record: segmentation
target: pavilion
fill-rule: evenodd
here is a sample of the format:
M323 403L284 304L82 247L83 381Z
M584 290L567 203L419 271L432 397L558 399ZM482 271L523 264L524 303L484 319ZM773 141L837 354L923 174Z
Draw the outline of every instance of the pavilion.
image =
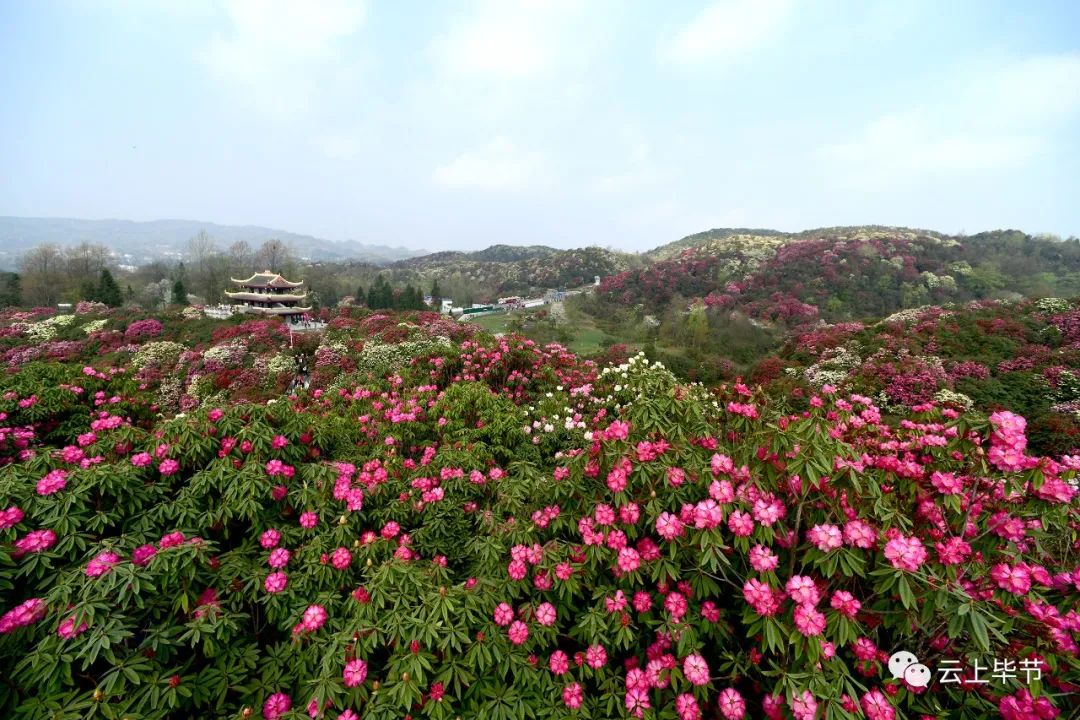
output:
M241 287L237 292L225 292L232 302L236 312L240 312L282 317L289 323L295 323L301 320L312 307L300 305L307 298L303 288L303 281L294 282L286 279L279 274L265 270L243 280L229 278Z

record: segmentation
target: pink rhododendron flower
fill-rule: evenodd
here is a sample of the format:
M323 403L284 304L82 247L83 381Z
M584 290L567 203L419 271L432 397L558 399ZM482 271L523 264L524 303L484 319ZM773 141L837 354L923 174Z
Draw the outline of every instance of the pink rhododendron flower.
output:
M183 544L185 540L185 535L180 531L176 531L163 535L159 542L159 547L162 549L179 546Z
M606 650L601 644L594 644L589 647L585 654L585 661L592 669L598 669L604 666L607 662L607 655Z
M671 592L665 597L664 604L665 610L677 621L684 617L689 608L688 602L683 594L676 592Z
M16 506L10 506L0 512L0 530L7 529L12 527L22 521L24 513L21 509Z
M747 513L740 511L734 511L728 518L728 525L733 534L740 537L748 536L753 533L754 523L752 516Z
M30 625L42 619L48 610L44 600L40 598L31 598L0 616L0 634L7 634L18 628Z
M682 667L683 674L690 683L697 686L701 686L706 684L710 681L708 664L703 657L697 654L692 654L684 658Z
M748 579L743 587L743 596L746 601L756 613L764 617L774 615L779 609L783 597L772 590L769 585L756 579Z
M550 602L543 602L536 609L535 616L538 623L543 626L550 626L554 624L556 620L556 609Z
M683 524L677 517L667 512L663 512L656 520L656 529L658 534L663 538L670 541L682 534L683 530Z
M860 704L868 720L894 720L895 716L895 711L885 695L878 688L873 688L863 695L860 701Z
M261 534L260 541L261 546L265 549L271 549L275 547L280 543L281 537L280 532L275 529L268 529Z
M740 693L733 688L725 688L720 694L718 701L718 707L725 720L741 720L745 717L746 711L746 705ZM680 713L680 718L682 717L682 713Z
M549 658L549 668L554 675L562 675L569 671L569 659L566 653L560 650L556 650Z
M519 620L515 620L511 624L508 630L508 636L512 644L516 645L520 645L527 641L529 633L527 625L523 622Z
M265 720L276 720L289 711L292 706L291 698L285 693L274 693L268 697L263 706L263 716Z
M840 548L843 543L843 534L839 527L829 524L822 524L814 527L807 532L807 539L823 552L828 552Z
M926 561L927 553L921 541L914 537L899 536L891 540L886 544L884 552L885 556L895 568L906 571L914 572Z
M772 553L770 549L763 545L756 545L750 549L749 556L749 560L752 567L758 572L767 572L775 569L779 563L779 557Z
M84 571L87 577L95 578L100 577L110 572L116 564L120 562L121 558L118 554L108 551L103 551L90 561Z
M794 602L801 604L807 604L812 606L816 606L820 600L820 594L813 579L809 577L796 575L789 579L786 585L786 590Z
M26 553L34 553L41 552L50 548L55 544L57 538L55 532L49 528L32 531L25 536L17 540L14 544L17 552L12 556L19 556Z
M284 590L287 584L287 573L278 571L269 574L264 581L264 587L267 592L272 593L278 593Z
M833 594L830 601L830 606L841 614L849 618L854 618L857 614L861 607L861 603L849 592L841 590L837 590Z
M300 526L306 529L313 529L318 523L318 515L310 510L301 514L299 518L299 522Z
M860 520L852 520L844 526L844 540L849 546L865 549L873 548L876 541L876 533L870 525Z
M640 556L638 552L631 548L625 547L618 551L617 566L619 571L623 573L634 572L640 565Z
M45 496L53 494L62 490L66 486L67 480L67 472L61 469L57 469L50 472L41 479L36 485L36 491L38 495Z
M510 605L504 602L497 605L494 611L494 620L496 624L503 627L507 626L513 621L514 615L514 610Z
M962 495L964 490L962 479L958 478L955 473L935 471L931 476L931 483L938 492L944 495Z
M971 546L961 538L957 537L951 537L944 541L939 542L935 545L935 549L938 555L939 562L945 565L957 565L967 560L972 552Z
M157 555L158 549L155 545L149 544L145 544L135 548L132 552L132 562L137 566L145 566L153 556Z
M314 632L321 628L328 618L328 614L325 608L317 604L312 604L304 611L301 623L302 629L308 632Z
M343 570L349 566L352 560L352 556L349 550L344 547L338 547L331 556L331 563L334 568L339 570Z
M343 679L346 687L356 687L362 684L366 679L368 671L366 661L359 659L354 659L346 662L343 672Z
M679 720L701 720L702 714L696 698L691 694L687 693L683 693L675 697L675 709ZM721 712L724 712L723 695L721 701Z
M582 705L584 696L582 688L580 684L576 682L563 688L562 698L565 705L572 710L578 709Z
M75 616L73 615L65 619L57 628L57 635L66 640L72 639L85 632L89 627L87 623L83 622L76 627L75 624Z
M815 609L814 605L808 604L801 604L796 606L794 613L794 623L798 631L806 637L811 637L821 635L826 627L826 620L824 615Z
M285 548L276 548L269 554L267 562L269 566L276 569L280 569L286 567L291 557L291 552Z
M990 575L1001 589L1016 595L1024 595L1031 589L1031 572L1024 562L1011 565L1004 563L998 563L991 568Z
M816 700L810 692L807 690L793 697L791 711L796 720L815 720L818 708L818 704Z

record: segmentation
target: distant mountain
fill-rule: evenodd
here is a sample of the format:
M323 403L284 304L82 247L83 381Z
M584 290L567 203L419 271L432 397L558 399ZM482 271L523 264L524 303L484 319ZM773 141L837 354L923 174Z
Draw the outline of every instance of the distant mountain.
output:
M286 243L297 257L308 260L342 260L351 259L383 264L426 253L403 248L364 244L354 241L339 242L260 226L235 226L187 220L160 220L145 222L112 219L100 220L48 218L0 217L0 267L13 268L23 253L39 244L50 243L63 247L72 246L84 242L106 245L118 255L123 263L136 265L155 260L181 257L185 251L187 241L201 231L207 232L223 249L234 242L244 240L255 248L268 239L277 238Z

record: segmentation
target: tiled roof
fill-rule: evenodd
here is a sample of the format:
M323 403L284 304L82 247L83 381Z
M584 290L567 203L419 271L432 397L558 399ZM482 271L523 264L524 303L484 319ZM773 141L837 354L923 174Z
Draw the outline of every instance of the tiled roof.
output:
M266 270L262 272L253 274L250 278L243 280L231 278L232 282L236 283L249 287L264 287L285 288L298 287L303 285L303 281L293 282L287 280L278 274Z

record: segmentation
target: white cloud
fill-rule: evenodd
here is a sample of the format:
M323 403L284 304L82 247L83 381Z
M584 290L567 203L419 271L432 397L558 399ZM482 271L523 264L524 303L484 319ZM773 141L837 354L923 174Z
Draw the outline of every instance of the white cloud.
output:
M662 183L666 174L651 163L652 150L650 142L644 132L637 126L629 124L623 127L617 135L618 144L615 156L625 161L623 170L607 173L593 179L588 185L590 189L601 194L620 194L635 191L647 190Z
M793 0L721 0L707 6L693 19L660 45L659 56L663 62L686 67L691 67L727 61L770 44L776 40L785 28L793 13Z
M975 76L949 89L939 101L879 116L857 131L850 140L827 145L818 150L818 159L835 182L873 188L915 183L951 176L1012 168L1029 163L1054 144L1051 137L1062 127L1070 126L1080 106L1080 55L1032 57L990 70L983 68Z
M361 139L357 135L346 133L327 133L313 137L312 144L316 150L325 156L332 159L348 159L354 157L360 153L362 145Z
M1021 135L953 130L941 126L938 114L924 110L882 116L869 123L852 140L827 146L820 152L827 165L877 185L917 178L923 174L993 170L1023 162L1040 148L1037 138Z
M197 54L210 71L262 110L282 114L301 112L310 105L328 75L332 80L343 57L343 41L361 28L365 18L365 5L358 0L308 0L302 3L289 0L229 0L224 6L232 31L226 36L217 36Z
M455 189L476 189L492 191L510 191L523 190L544 182L546 171L544 157L539 153L523 149L504 137L497 137L484 146L462 153L452 161L435 169L432 178L435 183Z
M469 76L499 80L519 79L548 73L566 62L575 53L574 44L568 41L577 34L573 31L586 5L580 0L490 0L480 4L474 11L452 23L448 31L433 39L430 49L433 61L442 73L452 76Z

